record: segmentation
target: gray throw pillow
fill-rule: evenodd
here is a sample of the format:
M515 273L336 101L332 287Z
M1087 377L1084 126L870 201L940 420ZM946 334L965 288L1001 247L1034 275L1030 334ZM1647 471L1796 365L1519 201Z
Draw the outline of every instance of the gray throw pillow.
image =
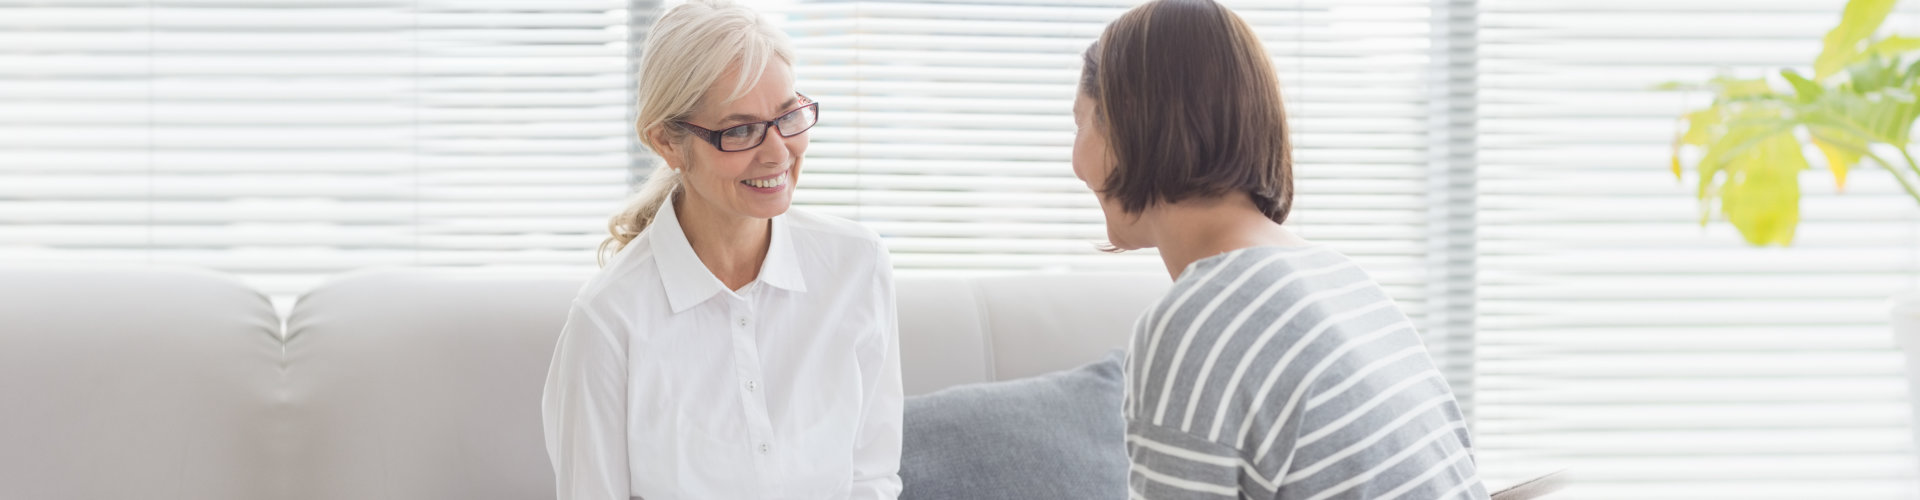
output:
M1125 499L1129 463L1124 446L1125 430L1122 414L1122 352L1116 351L1103 360L1076 369L1017 380L959 386L905 400L903 450L900 473L904 484L902 500L1028 499Z

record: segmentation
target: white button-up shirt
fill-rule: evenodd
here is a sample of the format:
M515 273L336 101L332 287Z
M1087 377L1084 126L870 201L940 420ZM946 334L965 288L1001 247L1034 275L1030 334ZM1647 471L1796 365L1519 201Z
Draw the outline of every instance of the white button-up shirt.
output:
M577 295L553 356L542 402L546 443L556 475L558 500L793 499L894 499L902 488L898 475L903 404L890 259L876 234L858 224L793 208L772 220L769 248L756 280L737 291L729 290L698 260L669 202L646 230L614 257Z

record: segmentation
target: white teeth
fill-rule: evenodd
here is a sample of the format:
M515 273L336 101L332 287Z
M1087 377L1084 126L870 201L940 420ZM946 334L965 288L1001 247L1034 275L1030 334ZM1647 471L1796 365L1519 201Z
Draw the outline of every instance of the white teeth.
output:
M753 187L765 189L777 187L784 185L786 176L782 175L771 178L759 180L749 180L742 182Z

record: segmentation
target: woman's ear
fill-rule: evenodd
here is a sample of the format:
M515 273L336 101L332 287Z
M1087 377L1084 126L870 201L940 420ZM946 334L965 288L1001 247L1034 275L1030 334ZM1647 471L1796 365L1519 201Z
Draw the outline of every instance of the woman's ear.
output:
M671 136L666 129L664 124L642 131L643 141L652 147L655 153L664 160L669 168L678 171L684 168L684 156L677 143L671 140Z

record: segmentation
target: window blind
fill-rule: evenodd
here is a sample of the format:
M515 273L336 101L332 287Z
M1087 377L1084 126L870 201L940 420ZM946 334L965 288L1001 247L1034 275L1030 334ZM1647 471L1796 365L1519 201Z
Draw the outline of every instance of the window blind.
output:
M283 301L333 274L374 265L479 266L590 269L606 216L624 193L629 154L628 2L624 0L351 0L37 1L0 0L0 261L190 264L235 273Z
M1519 477L1522 465L1575 468L1577 485L1554 498L1913 498L1915 472L1901 363L1890 337L1887 299L1912 285L1920 262L1920 211L1881 169L1855 169L1842 196L1823 167L1802 175L1803 217L1794 248L1750 249L1723 221L1701 228L1693 192L1697 177L1674 180L1667 159L1679 112L1707 104L1707 96L1652 91L1653 85L1670 80L1702 81L1722 71L1745 77L1775 76L1782 67L1808 68L1845 3L1838 0L1744 1L1686 0L1588 2L1557 0L1479 0L1479 296L1477 433L1481 461L1492 477ZM1909 34L1920 32L1920 18L1910 2L1887 26Z
M1690 178L1674 181L1665 166L1676 114L1706 97L1649 90L1664 80L1702 80L1722 70L1753 77L1811 61L1842 0L1624 0L1271 0L1227 2L1254 25L1277 63L1295 132L1299 194L1292 228L1352 255L1382 282L1449 361L1448 374L1472 409L1482 471L1494 486L1567 465L1580 475L1568 498L1906 498L1916 494L1904 381L1888 333L1885 299L1920 277L1920 214L1881 171L1855 170L1840 196L1822 171L1807 172L1800 240L1794 249L1746 249L1726 225L1697 226ZM284 298L336 273L373 265L508 266L589 271L606 216L647 164L630 137L632 55L657 4L651 0L0 1L0 262L182 263L229 271ZM1100 255L1101 213L1068 164L1080 51L1135 0L917 1L753 1L783 21L799 49L799 88L824 102L797 203L866 223L887 237L902 273L1159 271L1153 252ZM1920 32L1912 4L1888 24L1905 33Z

